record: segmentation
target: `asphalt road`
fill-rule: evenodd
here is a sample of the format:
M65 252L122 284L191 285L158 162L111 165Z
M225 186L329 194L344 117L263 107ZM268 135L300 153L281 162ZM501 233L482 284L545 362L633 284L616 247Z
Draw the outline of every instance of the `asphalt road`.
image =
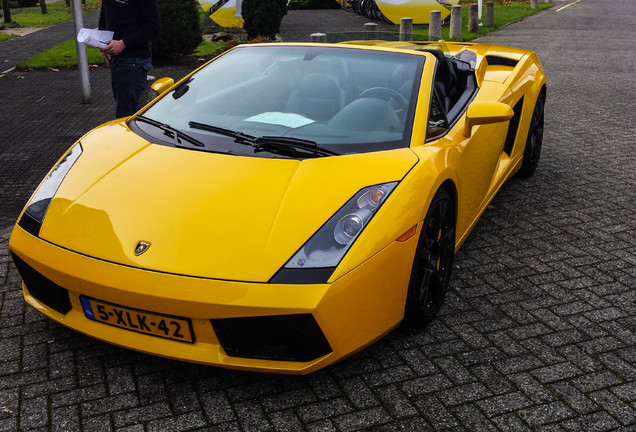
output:
M338 364L308 376L296 377L228 371L151 357L98 342L54 324L23 304L18 275L8 260L8 229L29 195L56 158L76 137L113 115L106 70L91 71L95 104L80 105L75 71L12 73L0 79L3 124L0 156L0 431L28 430L141 431L170 430L295 430L348 431L353 430L632 431L636 429L636 254L635 120L636 2L629 0L582 0L563 9L569 2L557 1L557 6L481 39L536 50L549 77L544 148L537 173L528 180L514 179L504 186L457 256L450 292L440 317L425 330L392 333L371 347Z

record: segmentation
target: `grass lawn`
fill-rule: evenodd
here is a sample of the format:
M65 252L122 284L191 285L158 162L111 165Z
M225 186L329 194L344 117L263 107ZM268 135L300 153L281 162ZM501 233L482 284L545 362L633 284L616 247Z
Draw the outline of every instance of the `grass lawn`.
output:
M213 42L203 41L197 48L192 55L199 57L213 55L217 54L221 52L227 48L227 45L223 42Z
M70 12L72 10L72 6L66 6L65 0L55 1L57 2L46 3L47 8L47 12L50 13L54 11L65 10ZM101 6L101 1L87 1L86 4L81 5L83 10L98 10ZM39 5L34 6L22 8L12 8L12 11L36 12L40 13L41 9Z
M17 37L17 36L10 34L0 34L0 42L7 40L13 39L13 38Z
M17 65L16 69L36 69L59 68L77 65L76 49L74 40L68 40ZM220 52L226 48L226 44L222 42L208 42L204 41L198 47L192 55L199 57L209 56ZM105 64L97 48L86 46L88 63L92 65L98 65Z
M35 12L12 13L11 18L23 27L49 27L72 19L72 12L62 11L50 12L46 14Z
M67 7L64 0L51 3L47 3L47 14L42 14L39 6L24 8L12 8L11 19L24 27L48 27L63 22L67 21L72 19L72 7ZM82 5L83 14L100 9L100 2L93 2Z
M54 68L58 68L77 65L77 59L75 43L72 39L60 44L21 63L16 66L17 69L33 69ZM98 49L91 47L87 47L87 56L89 64L105 64Z
M554 5L550 3L538 3L539 10L532 9L529 1L517 1L495 2L494 9L495 27L491 27L479 26L479 33L468 33L469 6L467 1L462 1L462 37L463 41L469 41L494 30L506 24L522 19L539 11L547 9ZM449 40L450 26L450 15L446 20L445 24L442 28L442 39ZM424 26L415 26L414 33L428 37L428 28ZM482 22L485 16L485 0L482 12ZM470 3L477 3L477 0L471 0Z

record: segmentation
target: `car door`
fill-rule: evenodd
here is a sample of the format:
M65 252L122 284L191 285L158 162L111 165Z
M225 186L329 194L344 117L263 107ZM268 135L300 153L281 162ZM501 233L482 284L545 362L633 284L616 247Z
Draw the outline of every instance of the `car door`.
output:
M464 120L465 110L458 114L456 118L448 118L437 91L433 90L428 120L427 140L444 135L444 139L451 142L459 161L456 167L458 174L458 187L457 232L461 234L465 232L479 215L489 200L491 194L490 187L495 174L500 155L503 150L508 122L473 126L470 137L466 137L464 133Z
M490 190L500 156L503 150L508 122L504 122L474 126L470 137L466 137L464 133L464 122L462 118L450 131L448 137L453 143L459 155L459 188L461 192L459 196L459 207L457 215L457 226L458 232L464 232L479 216L489 201L494 191Z

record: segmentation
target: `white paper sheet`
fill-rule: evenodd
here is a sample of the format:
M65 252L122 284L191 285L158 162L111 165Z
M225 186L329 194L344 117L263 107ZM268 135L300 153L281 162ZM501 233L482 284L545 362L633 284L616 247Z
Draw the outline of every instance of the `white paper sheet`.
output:
M314 122L313 120L298 114L293 113L273 112L266 112L245 119L244 121L248 121L279 125L291 128L297 128Z
M81 28L77 35L77 41L97 48L102 48L105 46L105 42L111 40L114 34L112 31L102 30L93 29Z

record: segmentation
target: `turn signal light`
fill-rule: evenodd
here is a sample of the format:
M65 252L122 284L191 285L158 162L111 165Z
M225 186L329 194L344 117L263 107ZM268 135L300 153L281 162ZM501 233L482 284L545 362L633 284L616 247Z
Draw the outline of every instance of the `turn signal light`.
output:
M401 242L403 242L409 239L415 235L417 230L417 225L415 225L399 237L396 240L396 241Z

